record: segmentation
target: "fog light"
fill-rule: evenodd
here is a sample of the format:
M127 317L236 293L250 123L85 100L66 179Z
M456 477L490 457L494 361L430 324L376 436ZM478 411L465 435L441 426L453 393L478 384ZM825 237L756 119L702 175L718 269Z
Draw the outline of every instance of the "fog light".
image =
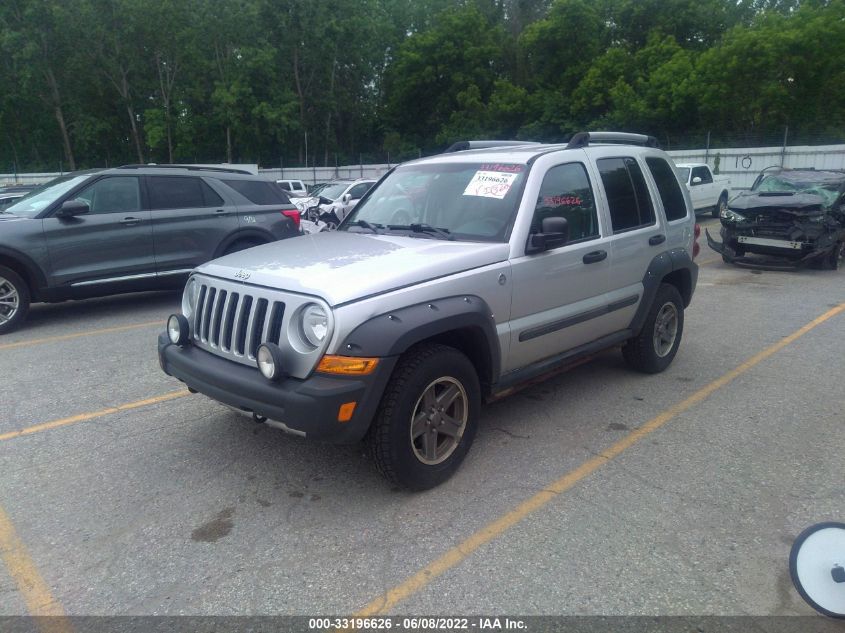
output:
M269 380L275 381L280 379L284 374L282 353L279 347L272 343L263 343L257 349L256 356L257 365L263 376Z
M189 337L189 325L187 320L182 314L173 314L168 318L167 325L167 331L169 340L174 344L179 346L183 346L188 343Z

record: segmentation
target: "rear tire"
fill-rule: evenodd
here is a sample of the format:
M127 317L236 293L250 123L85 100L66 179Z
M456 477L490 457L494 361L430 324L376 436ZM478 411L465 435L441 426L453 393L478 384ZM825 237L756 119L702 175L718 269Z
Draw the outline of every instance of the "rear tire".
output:
M407 351L401 358L390 379L367 437L369 448L378 470L392 483L411 490L423 490L435 487L450 478L462 462L474 439L481 401L479 381L474 367L467 357L456 349L438 344L422 344Z
M31 296L27 283L14 271L4 266L0 266L0 335L8 333L19 327L26 317L29 310Z
M684 309L682 297L675 286L668 284L660 284L642 329L638 335L628 340L622 349L623 356L629 367L638 371L651 374L662 372L670 365L676 354L682 337L684 318Z
M241 240L237 240L227 247L223 254L223 255L227 255L260 245L264 243L256 240L243 239Z

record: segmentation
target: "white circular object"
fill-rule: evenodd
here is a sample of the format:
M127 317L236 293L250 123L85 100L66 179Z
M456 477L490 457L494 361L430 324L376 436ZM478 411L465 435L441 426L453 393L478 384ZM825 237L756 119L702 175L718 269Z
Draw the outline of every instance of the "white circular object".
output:
M799 594L816 610L825 615L836 618L845 618L845 582L836 582L845 578L845 551L845 524L830 522L814 525L804 530L794 542L790 555L790 575Z

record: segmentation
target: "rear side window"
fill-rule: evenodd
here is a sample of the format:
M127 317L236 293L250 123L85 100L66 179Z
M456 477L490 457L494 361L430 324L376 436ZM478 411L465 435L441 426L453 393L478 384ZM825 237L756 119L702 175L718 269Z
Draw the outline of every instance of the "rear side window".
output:
M223 180L224 183L242 195L254 204L261 205L267 205L290 204L290 200L279 185L268 181L238 180Z
M561 217L566 219L569 227L569 243L599 237L598 219L592 189L584 166L578 162L551 167L545 176L539 193L531 226L531 233L541 233L543 219L550 217Z
M651 174L655 181L666 215L667 220L671 221L686 217L687 211L684 197L674 171L666 160L656 157L646 157L646 163Z
M642 172L636 160L630 157L599 159L597 163L608 200L613 232L618 233L655 224L654 210Z
M149 176L148 185L151 209L155 210L211 207L222 206L224 202L221 197L199 178L191 177L167 176Z

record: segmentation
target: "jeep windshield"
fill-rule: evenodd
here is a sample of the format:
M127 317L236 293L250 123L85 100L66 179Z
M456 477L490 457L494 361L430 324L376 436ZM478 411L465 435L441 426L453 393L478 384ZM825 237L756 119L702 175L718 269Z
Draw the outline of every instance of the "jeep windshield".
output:
M424 238L498 242L506 241L518 207L528 167L523 164L463 163L436 163L432 164L413 164L399 167L365 197L349 215L339 230L362 232L397 233Z
M2 212L21 217L34 218L40 214L43 210L69 191L90 177L91 173L70 175L57 178L34 190L19 201L7 208Z

